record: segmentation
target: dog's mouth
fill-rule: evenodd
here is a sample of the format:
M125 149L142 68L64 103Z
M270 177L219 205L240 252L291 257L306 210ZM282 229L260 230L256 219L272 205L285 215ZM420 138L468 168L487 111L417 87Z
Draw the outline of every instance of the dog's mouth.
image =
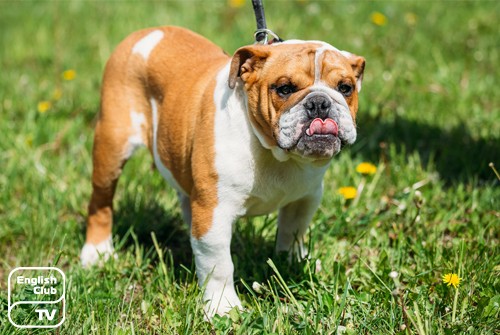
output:
M303 126L302 135L298 138L294 148L289 152L297 154L301 157L314 160L328 160L340 151L343 143L339 137L339 127L337 122L331 118L322 119L320 118L316 118Z
M319 118L315 118L309 125L305 132L306 135L310 137L317 136L327 136L329 135L337 137L338 135L338 125L333 119L329 118L324 120Z
M324 116L315 115L314 117L310 118L307 112L298 106L297 110L293 109L288 113L282 115L278 126L276 135L278 146L293 157L310 161L327 161L340 152L343 146L354 142L356 132L354 126L350 122L350 116L340 110L333 110L329 112Z

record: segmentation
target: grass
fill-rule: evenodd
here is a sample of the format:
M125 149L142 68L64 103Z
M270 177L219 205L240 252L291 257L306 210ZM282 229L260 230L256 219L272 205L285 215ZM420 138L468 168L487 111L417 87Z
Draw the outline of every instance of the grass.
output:
M128 163L118 187L114 230L119 259L88 271L80 269L78 255L84 240L83 229L90 189L92 130L99 103L99 87L103 67L113 48L129 33L144 27L169 24L185 26L206 36L230 52L251 41L254 24L249 0L240 8L230 7L226 2L178 1L55 1L28 2L2 1L0 7L0 255L0 334L26 334L7 321L7 276L14 267L57 265L68 276L67 319L56 334L499 334L500 306L500 185L488 163L500 164L500 114L498 30L499 3L491 1L431 2L354 2L266 1L268 25L285 38L321 39L367 58L358 122L359 134L357 143L336 157L325 179L325 195L308 236L311 259L290 265L273 251L276 215L238 221L233 241L236 285L246 311L214 319L212 324L203 321L200 290L197 286L187 228L182 223L175 195L158 174L150 171L152 160L144 150ZM459 273L463 280L458 289L446 286L441 279L445 273ZM344 200L336 191L341 185L359 188L356 200ZM376 174L363 176L354 169L361 162L370 162L378 166ZM377 25L370 19L375 11L384 15L385 25ZM77 77L69 81L63 79L62 72L74 68ZM41 101L49 101L43 114L36 109ZM32 334L54 333L40 328ZM396 270L397 278L388 276Z

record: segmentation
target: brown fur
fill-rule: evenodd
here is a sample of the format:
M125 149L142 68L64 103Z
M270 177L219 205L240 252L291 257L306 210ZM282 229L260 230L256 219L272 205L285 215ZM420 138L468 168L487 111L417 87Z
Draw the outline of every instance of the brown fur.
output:
M213 129L215 109L212 96L200 96L214 91L216 72L230 59L219 47L202 37L185 29L174 27L164 27L144 30L132 34L117 47L107 64L103 80L101 109L96 127L93 154L93 191L89 207L89 214L87 228L87 243L98 244L110 235L112 224L112 201L117 182L127 158L126 154L129 149L128 138L131 134L130 110L144 114L147 123L142 130L143 141L152 152L153 140L152 117L150 99L154 98L158 105L158 119L157 148L163 164L170 170L182 189L191 197L193 220L192 234L196 237L202 236L211 226L212 211L217 204L217 176L214 166L214 146ZM164 37L153 50L146 62L140 54L132 54L132 48L139 40L155 30L163 30ZM198 130L197 136L191 136L195 128Z

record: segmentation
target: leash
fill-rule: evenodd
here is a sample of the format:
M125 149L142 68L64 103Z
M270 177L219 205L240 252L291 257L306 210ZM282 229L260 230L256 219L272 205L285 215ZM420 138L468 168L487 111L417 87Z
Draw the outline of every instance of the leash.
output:
M256 32L254 33L255 43L258 44L263 44L265 45L284 41L276 34L272 31L267 28L264 10L262 0L252 0L252 3L255 15L256 20L257 28ZM270 35L273 39L268 39Z

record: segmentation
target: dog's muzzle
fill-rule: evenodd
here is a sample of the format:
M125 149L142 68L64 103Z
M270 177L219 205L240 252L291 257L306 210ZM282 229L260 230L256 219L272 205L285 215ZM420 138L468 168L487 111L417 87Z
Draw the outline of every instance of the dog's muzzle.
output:
M299 103L281 116L279 124L280 126L278 138L278 143L281 148L300 156L311 159L328 159L339 152L343 144L354 142L356 136L353 122L346 102L341 94L332 90L325 91L319 90L310 93Z

